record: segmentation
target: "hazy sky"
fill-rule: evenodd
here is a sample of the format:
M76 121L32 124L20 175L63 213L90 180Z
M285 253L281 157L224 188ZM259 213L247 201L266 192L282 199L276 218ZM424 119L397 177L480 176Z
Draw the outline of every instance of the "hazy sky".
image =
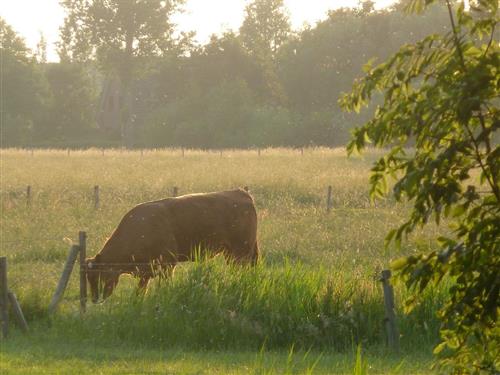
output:
M64 13L59 4L59 0L0 0L0 15L20 34L25 38L28 47L34 48L41 37L39 32L43 32L48 43L48 61L58 61L54 45L58 38L58 32L64 18ZM175 17L180 30L193 30L197 32L196 39L200 42L205 42L211 33L218 33L223 30L230 29L237 30L241 24L244 16L244 7L251 0L188 0L185 7L186 13ZM289 10L293 28L299 28L306 22L313 24L317 21L326 17L327 10L345 6L354 6L358 5L358 0L285 0L285 4ZM395 0L376 0L378 9L392 4Z

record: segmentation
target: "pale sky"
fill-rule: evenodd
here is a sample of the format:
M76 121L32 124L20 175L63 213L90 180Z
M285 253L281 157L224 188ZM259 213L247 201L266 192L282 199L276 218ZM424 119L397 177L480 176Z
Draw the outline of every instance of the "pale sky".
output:
M62 24L64 19L64 13L59 4L59 0L0 0L0 14L25 40L28 47L34 49L40 37L42 31L48 43L48 61L59 61L56 53L54 44L58 39L59 28ZM196 40L201 43L206 42L211 34L220 32L229 29L237 30L243 21L245 5L251 0L187 0L184 14L176 16L175 20L178 25L178 29L184 31L196 31ZM317 21L326 18L327 10L342 7L352 7L357 6L359 0L284 0L289 11L293 28L296 29L300 28L306 23L314 25ZM375 0L377 9L391 5L396 0Z

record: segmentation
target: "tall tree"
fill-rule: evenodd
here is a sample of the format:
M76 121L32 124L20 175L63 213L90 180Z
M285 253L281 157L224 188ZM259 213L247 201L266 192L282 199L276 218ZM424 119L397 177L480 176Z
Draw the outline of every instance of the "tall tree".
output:
M57 145L66 144L70 146L83 146L92 132L96 127L95 105L97 101L96 86L92 80L88 71L81 64L64 62L60 63L50 63L45 66L45 75L50 89L51 99L46 109L44 118L35 129L35 136L39 139L43 139L48 143L52 142Z
M127 99L132 79L138 75L140 68L145 66L144 61L151 61L150 57L163 56L175 49L181 48L183 39L174 37L174 29L175 25L172 20L172 15L179 11L185 0L63 0L61 4L65 9L67 14L64 24L61 29L61 40L58 51L62 61L80 61L97 60L102 70L108 74L113 74L120 78ZM129 118L128 114L124 114L126 122Z
M288 38L291 31L289 17L284 5L284 0L255 0L245 7L245 18L240 30L243 45L249 53L261 59L274 58L278 49Z
M124 76L132 71L133 57L142 57L161 56L178 46L174 33L175 25L171 19L173 14L179 11L185 0L130 0L126 1L114 0L63 0L62 4L67 14L64 24L61 28L61 39L58 50L61 60L85 61L96 59L107 69L111 70L122 69L120 73Z
M276 58L278 50L288 39L291 31L289 17L283 0L254 0L245 7L245 18L240 29L240 37L244 48L255 60L261 68L264 79L264 99L279 104L285 102L285 94L277 76L276 65Z
M48 94L43 76L37 67L31 51L26 46L24 40L0 17L0 72L1 76L0 95L0 121L2 125L0 131L0 147L25 145L30 144L33 130L36 120L40 118Z
M39 41L36 46L36 51L35 56L38 63L42 64L46 64L47 62L47 42L45 37L43 33L41 31L40 33L40 37Z
M434 219L438 225L445 218L451 226L454 236L437 238L439 250L417 256L411 256L395 261L392 267L398 271L415 296L406 303L410 309L422 291L430 284L438 284L446 277L450 282L449 297L439 314L442 321L441 342L434 351L442 355L441 364L450 368L456 374L500 373L500 328L498 324L500 285L500 144L493 142L500 128L498 100L500 93L500 45L495 36L498 20L498 0L470 1L470 10L465 9L464 1L454 2L446 0L451 32L434 34L413 45L406 45L386 62L374 68L367 67L367 75L354 85L352 93L343 97L342 104L347 110L359 110L360 106L370 101L374 93L382 92L384 97L373 118L355 132L348 151L361 150L371 141L378 147L390 147L390 151L375 164L370 182L372 194L376 196L386 194L388 177L398 178L393 189L395 199L412 201L413 209L409 219L398 229L389 233L387 240L398 243L416 228ZM409 0L408 8L419 12L437 1L432 0ZM416 148L410 153L406 147L413 143Z

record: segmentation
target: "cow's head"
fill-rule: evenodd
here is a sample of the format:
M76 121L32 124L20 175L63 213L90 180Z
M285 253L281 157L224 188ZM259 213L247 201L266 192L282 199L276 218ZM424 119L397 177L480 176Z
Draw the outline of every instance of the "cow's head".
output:
M100 295L102 295L102 299L104 300L111 295L118 282L119 276L120 275L119 271L113 270L113 267L105 264L101 262L100 256L99 254L92 258L86 259L87 277L90 287L92 303L98 303Z

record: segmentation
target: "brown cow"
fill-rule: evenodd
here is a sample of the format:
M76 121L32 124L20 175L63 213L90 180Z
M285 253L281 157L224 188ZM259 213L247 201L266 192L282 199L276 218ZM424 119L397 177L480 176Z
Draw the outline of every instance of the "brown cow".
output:
M124 273L140 277L139 288L145 289L150 279L155 273L153 265L158 264L166 274L171 273L178 262L194 260L196 252L215 254L222 253L229 260L233 260L238 263L256 264L259 254L256 235L257 229L257 219L255 207L252 197L245 190L239 190L187 195L139 204L126 214L102 249L95 257L87 259L87 278L91 287L92 300L95 304L99 299L99 291L103 289L103 300L111 295L118 282L119 276Z

